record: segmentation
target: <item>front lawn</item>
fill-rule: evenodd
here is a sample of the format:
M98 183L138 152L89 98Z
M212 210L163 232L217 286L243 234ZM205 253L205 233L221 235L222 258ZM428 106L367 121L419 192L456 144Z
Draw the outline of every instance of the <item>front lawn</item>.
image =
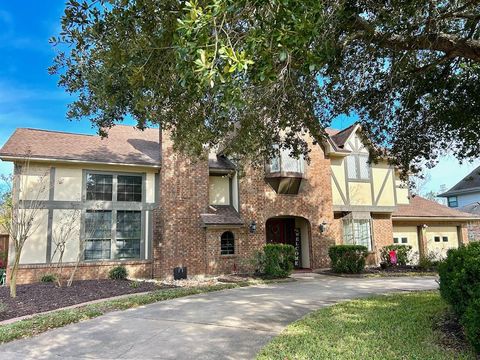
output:
M447 342L441 337L445 336L438 328L437 324L448 307L436 291L432 292L418 292L375 297L347 302L319 310L292 324L260 352L257 359L333 359L337 360L348 359L458 359L476 359L467 345L462 344L462 349L446 348L443 344Z

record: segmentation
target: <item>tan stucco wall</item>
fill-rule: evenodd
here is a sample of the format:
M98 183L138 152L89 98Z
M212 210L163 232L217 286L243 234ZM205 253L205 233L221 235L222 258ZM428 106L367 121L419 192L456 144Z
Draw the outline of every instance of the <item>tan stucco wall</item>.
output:
M209 176L209 201L211 205L228 205L230 201L229 196L230 198L230 180L228 176Z
M55 175L54 200L59 201L80 201L82 193L82 169L73 167L57 167Z
M374 199L378 201L377 206L395 206L394 181L392 168L386 161L382 161L377 164L372 164L372 177L374 193Z
M48 200L50 189L50 168L47 166L39 164L31 163L28 167L24 166L20 173L18 178L19 194L19 198L22 200Z
M342 194L346 197L346 184L344 162L344 158L330 158L332 174L332 197L334 205L345 205L345 204L341 195ZM338 187L333 180L333 175L338 183Z
M305 219L301 218L295 218L295 227L300 229L301 239L301 263L303 268L310 268L310 246L309 237L310 239L309 231L309 227L308 223Z
M25 242L20 258L20 264L30 264L45 263L46 259L47 239L48 217L48 210L41 209L43 210L36 210L32 227L31 235ZM13 251L11 251L9 257L12 262L13 259ZM26 213L25 218L32 216L28 214L29 210L20 210L28 212Z
M371 186L370 182L359 182L349 181L348 187L349 191L350 205L364 205L368 206L372 205L372 197Z
M65 241L65 249L63 257L63 262L73 262L77 260L80 247L80 225L81 223L80 210L53 210L52 233L52 246L51 253L53 258L53 262L59 261L60 249L57 249L57 245Z

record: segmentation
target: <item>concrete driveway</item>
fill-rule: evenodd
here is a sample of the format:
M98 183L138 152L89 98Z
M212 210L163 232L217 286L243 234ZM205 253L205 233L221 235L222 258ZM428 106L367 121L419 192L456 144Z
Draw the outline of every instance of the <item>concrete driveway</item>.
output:
M315 274L297 274L297 282L292 282L235 289L165 301L126 311L110 313L101 317L47 332L33 338L13 342L0 346L0 359L193 359L250 359L288 324L315 310L344 300L397 291L437 289L437 284L433 277L360 279L331 277Z

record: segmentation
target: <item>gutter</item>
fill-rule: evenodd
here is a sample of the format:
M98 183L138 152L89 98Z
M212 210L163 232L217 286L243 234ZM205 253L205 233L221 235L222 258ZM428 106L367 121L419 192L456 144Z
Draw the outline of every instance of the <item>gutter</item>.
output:
M116 166L139 167L145 168L160 169L161 165L137 164L117 162L112 162L90 161L81 160L65 159L58 159L35 157L30 157L21 156L23 157L13 156L0 156L1 161L8 161L12 162L19 161L23 161L27 158L33 161L45 162L56 163L70 163L86 165L90 164L109 165Z
M406 221L404 220L411 221L421 220L424 221L480 221L480 217L435 217L421 216L417 217L399 216L392 216L392 221L399 220Z

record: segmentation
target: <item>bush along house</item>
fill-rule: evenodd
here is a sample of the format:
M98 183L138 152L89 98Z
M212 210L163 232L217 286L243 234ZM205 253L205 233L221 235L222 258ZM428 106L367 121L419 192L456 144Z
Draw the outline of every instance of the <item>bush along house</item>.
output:
M28 129L17 129L0 151L0 159L15 162L15 172L20 179L14 188L14 199L22 207L33 193L39 199L40 207L34 220L35 230L27 241L21 254L18 283L36 282L59 261L59 244L63 244L62 260L66 275L78 264L75 276L80 279L105 278L110 269L120 264L125 265L133 277L172 278L175 269L184 268L189 275L213 275L244 271L252 257L268 243L286 243L296 247L295 267L312 269L329 267L328 248L335 244L361 244L369 249L369 263L378 263L381 247L391 244L409 244L420 254L441 253L468 241L466 234L467 223L480 220L477 216L454 210L418 197L411 197L401 182L395 169L385 161L368 164L368 150L361 141L361 129L357 124L341 131L328 129L328 139L316 146L311 142L310 162L290 157L284 150L262 168L245 166L240 176L234 163L220 153L210 153L208 160L195 161L175 152L169 134L152 128L142 131L120 125L110 129L108 139L96 136ZM29 160L28 170L24 166L26 153ZM42 182L48 184L35 193ZM13 258L10 248L9 261Z

